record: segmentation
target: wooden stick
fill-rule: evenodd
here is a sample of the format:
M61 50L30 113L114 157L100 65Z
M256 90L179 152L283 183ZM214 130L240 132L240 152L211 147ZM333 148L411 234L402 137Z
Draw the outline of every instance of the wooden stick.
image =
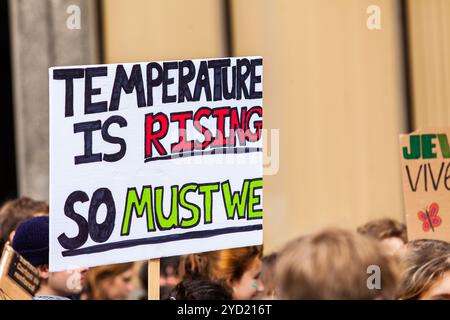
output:
M159 300L160 298L160 259L152 259L148 261L148 300Z

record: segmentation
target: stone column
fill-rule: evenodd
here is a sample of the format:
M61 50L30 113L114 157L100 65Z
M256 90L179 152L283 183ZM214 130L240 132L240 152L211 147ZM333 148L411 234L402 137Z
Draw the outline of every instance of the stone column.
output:
M9 0L11 29L12 69L16 139L17 167L19 194L29 196L38 199L48 199L49 181L48 81L48 68L52 66L100 63L100 49L98 25L98 10L97 1L87 0ZM78 16L80 20L79 29L76 23L66 23L74 21Z

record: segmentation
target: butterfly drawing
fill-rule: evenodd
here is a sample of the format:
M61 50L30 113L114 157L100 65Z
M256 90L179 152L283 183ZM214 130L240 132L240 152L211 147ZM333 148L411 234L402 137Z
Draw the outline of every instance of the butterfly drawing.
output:
M433 202L432 204L423 211L422 210L418 212L418 216L419 220L423 222L422 227L422 228L424 232L429 232L431 229L434 233L436 227L440 226L442 222L442 218L438 216L439 206L437 203Z

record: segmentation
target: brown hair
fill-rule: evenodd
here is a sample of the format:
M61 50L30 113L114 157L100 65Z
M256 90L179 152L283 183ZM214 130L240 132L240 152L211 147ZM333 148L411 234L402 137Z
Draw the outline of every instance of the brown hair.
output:
M1 206L0 211L0 248L8 241L10 235L17 227L23 220L30 218L34 215L41 213L47 215L49 211L49 208L47 203L43 201L36 201L27 197L22 197L16 199L7 201Z
M106 300L107 298L105 293L99 285L100 282L108 278L111 278L119 275L127 271L133 267L134 263L124 263L120 264L108 265L92 268L90 269L87 274L84 293L86 300Z
M180 263L180 275L186 279L200 279L205 278L213 281L217 281L226 286L230 286L231 282L240 279L245 272L257 258L262 256L262 246L249 246L251 247L246 247L207 252L203 253L186 255L182 257Z
M434 240L424 240L413 241L407 245L407 250L403 259L403 271L401 288L399 296L400 299L409 300L419 299L423 293L429 289L442 275L450 270L450 244L444 241Z
M338 229L331 229L299 238L289 243L280 254L276 267L276 280L278 296L283 299L365 299L389 299L395 296L399 278L399 271L396 259L387 255L376 241L367 237L349 231ZM368 268L373 265L378 266L380 271L381 289L370 289L368 285L369 277Z
M275 271L276 263L278 259L278 253L271 253L271 254L263 257L261 262L262 262L261 274L260 279L263 284L264 288L264 292L260 293L256 298L266 299L270 299L276 296L275 276Z
M405 224L404 224L392 219L386 218L371 221L362 226L357 229L358 233L364 235L369 236L378 240L382 240L393 237L401 239L405 244L407 241L407 235L406 228Z

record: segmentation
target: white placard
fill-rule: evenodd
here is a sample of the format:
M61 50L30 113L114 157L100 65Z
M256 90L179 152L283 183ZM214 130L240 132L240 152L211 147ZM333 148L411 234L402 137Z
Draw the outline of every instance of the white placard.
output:
M50 270L55 271L140 260L237 247L262 244L262 57L244 57L219 59L55 67L49 69L50 95Z

